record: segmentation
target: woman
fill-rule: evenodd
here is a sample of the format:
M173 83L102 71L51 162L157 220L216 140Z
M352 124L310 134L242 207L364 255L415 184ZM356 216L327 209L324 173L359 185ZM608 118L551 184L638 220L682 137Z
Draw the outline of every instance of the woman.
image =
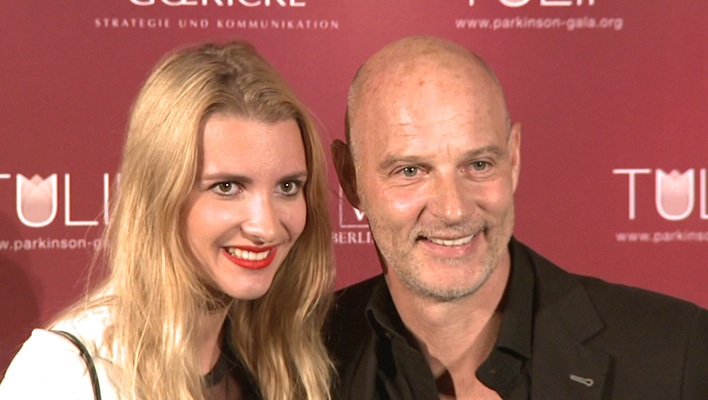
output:
M222 46L211 44L178 52L164 59L151 74L133 106L120 172L120 182L104 237L104 253L110 273L105 282L84 301L65 312L50 328L75 334L88 349L95 363L103 398L174 399L327 399L331 367L319 334L329 303L333 276L323 152L312 123L303 106L277 72L246 43L233 42ZM35 330L13 361L0 388L0 398L92 398L91 385L78 349L62 336L46 330Z

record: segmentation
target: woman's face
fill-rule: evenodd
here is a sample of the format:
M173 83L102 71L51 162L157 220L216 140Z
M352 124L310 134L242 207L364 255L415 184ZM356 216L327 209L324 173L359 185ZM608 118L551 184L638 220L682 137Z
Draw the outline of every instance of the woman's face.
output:
M307 178L307 164L299 127L294 120L270 123L223 114L215 114L207 120L204 129L200 169L196 184L189 197L186 208L186 234L192 251L215 287L232 298L241 299L255 299L265 294L282 262L305 226L307 209L304 193L304 185Z

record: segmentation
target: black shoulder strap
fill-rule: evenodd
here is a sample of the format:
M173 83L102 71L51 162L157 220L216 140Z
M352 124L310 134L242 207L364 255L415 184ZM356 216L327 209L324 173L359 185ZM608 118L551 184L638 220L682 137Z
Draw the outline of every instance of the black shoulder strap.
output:
M70 333L64 331L56 330L51 331L64 337L74 344L80 351L81 356L84 360L87 366L91 381L93 389L94 395L95 400L101 400L101 396L98 378L92 357L82 342L75 336Z

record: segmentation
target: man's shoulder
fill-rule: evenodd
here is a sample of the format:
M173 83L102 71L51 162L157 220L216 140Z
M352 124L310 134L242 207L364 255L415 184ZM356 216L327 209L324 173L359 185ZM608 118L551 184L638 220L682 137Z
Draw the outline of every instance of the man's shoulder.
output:
M613 393L613 398L706 398L708 387L705 377L708 366L708 311L687 301L656 292L564 271L528 248L535 279L534 300L534 361L533 378L538 387L565 387L561 378L584 368L596 369L583 374L593 377L597 386ZM601 380L603 376L612 377L604 385ZM570 390L563 398L572 398Z
M579 280L591 299L597 311L607 321L612 321L616 324L630 326L640 329L644 327L655 331L663 329L670 331L688 329L696 318L703 314L708 314L706 310L691 302L665 294L641 288L618 283L611 283L598 278L578 275Z
M706 310L688 301L653 291L618 283L609 282L599 278L566 271L524 245L532 261L536 282L537 303L544 305L564 303L571 294L581 292L586 295L594 310L611 331L615 326L621 330L632 327L636 329L649 328L654 331L669 330L690 326L691 322L700 315L708 313Z

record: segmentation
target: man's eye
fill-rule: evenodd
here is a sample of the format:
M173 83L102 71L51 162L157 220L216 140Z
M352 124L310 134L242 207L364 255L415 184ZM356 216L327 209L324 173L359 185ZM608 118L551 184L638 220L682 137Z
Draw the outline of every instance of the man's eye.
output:
M482 171L488 168L489 167L489 163L485 161L476 161L472 163L472 168L476 171Z
M278 190L283 194L289 196L293 196L299 193L300 189L302 185L300 182L294 181L289 181L281 183L278 186Z
M401 171L405 177L414 177L418 172L418 168L416 167L412 167L408 166L410 167L404 167Z

